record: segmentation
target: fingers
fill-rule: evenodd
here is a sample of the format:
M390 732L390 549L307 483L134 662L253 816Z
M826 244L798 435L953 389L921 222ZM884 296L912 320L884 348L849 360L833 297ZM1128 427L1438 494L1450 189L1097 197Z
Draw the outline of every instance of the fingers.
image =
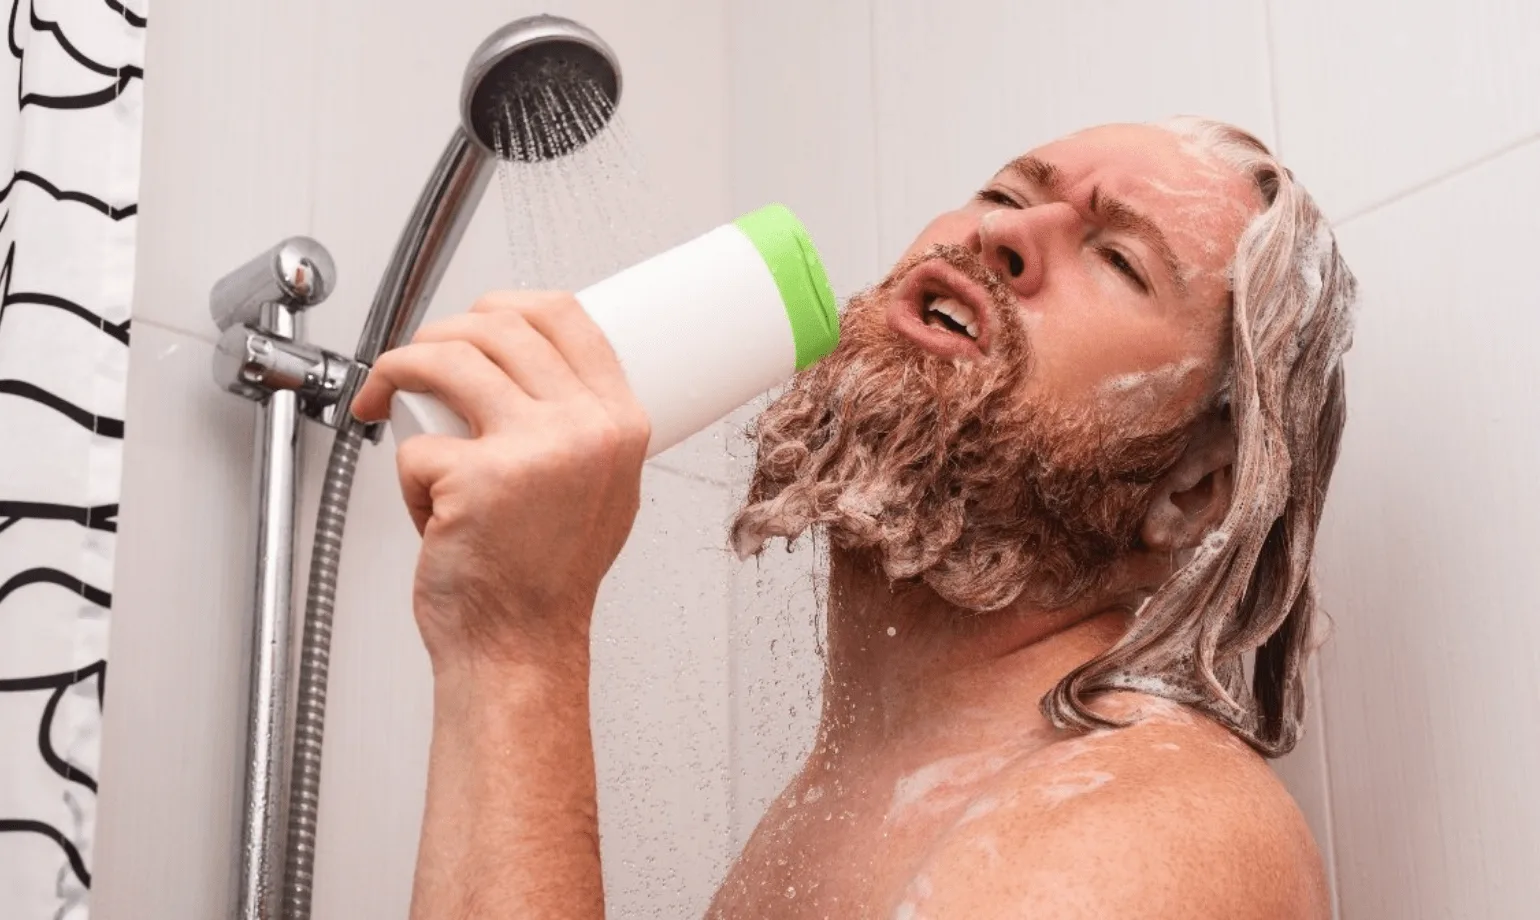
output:
M434 484L453 469L466 442L462 439L438 435L418 435L398 444L396 455L398 476L402 496L415 527L422 534L433 511L432 491Z
M568 294L530 294L515 292L502 292L483 297L473 308L474 314L494 314L505 311L516 311L555 348L578 379L610 407L629 405L633 397L619 361L604 334L575 298Z
M530 398L506 373L475 345L463 340L414 344L386 352L375 364L353 402L352 410L355 416L364 421L384 420L389 414L390 397L398 390L432 393L469 424L473 432L477 434L496 428Z
M535 399L563 399L580 393L586 388L568 362L546 337L530 325L518 308L461 314L423 327L412 341L419 343L433 342L466 341L475 346L486 355L523 390Z

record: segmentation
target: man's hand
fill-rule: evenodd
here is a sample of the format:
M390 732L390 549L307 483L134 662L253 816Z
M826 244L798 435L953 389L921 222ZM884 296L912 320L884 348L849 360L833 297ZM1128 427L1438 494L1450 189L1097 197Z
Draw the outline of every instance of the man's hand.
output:
M414 611L435 672L434 724L425 812L412 903L412 919L540 917L594 920L604 913L589 705L589 632L598 586L626 541L637 511L649 426L605 337L569 294L496 294L482 299L471 312L424 328L411 344L381 357L351 408L361 420L383 420L396 390L431 392L469 423L471 439L421 435L400 445L397 458L403 496L423 540L414 590Z
M499 293L482 298L470 312L424 327L409 345L381 356L352 407L363 420L385 419L395 390L431 392L469 423L473 438L421 435L399 445L397 459L403 496L423 541L415 585L414 609L435 669L567 660L580 647L586 661L589 621L599 585L628 537L639 503L640 474L651 429L604 335L569 294Z

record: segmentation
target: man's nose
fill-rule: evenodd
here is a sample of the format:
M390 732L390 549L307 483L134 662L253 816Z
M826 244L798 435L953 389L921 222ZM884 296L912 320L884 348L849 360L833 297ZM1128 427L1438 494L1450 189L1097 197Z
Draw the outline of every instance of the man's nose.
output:
M1008 283L1019 298L1031 297L1042 287L1056 239L1071 233L1078 220L1072 207L1065 204L1056 203L1021 209L1001 209L990 211L981 219L978 233L981 260Z

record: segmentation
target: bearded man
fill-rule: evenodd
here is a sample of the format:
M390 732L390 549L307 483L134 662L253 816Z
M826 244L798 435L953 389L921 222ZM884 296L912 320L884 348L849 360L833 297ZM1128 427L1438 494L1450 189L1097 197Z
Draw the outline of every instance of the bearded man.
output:
M935 218L883 282L848 303L836 352L800 375L754 424L757 466L730 535L740 556L817 531L830 546L827 658L818 739L803 768L771 806L711 905L711 918L1195 918L1323 920L1331 915L1322 862L1299 811L1265 763L1295 745L1303 718L1302 668L1314 641L1313 545L1346 413L1341 357L1349 345L1355 285L1322 214L1286 169L1250 134L1216 122L1182 118L1162 125L1108 125L1063 138L1010 162L961 207ZM588 690L590 617L599 584L632 527L649 427L603 337L568 295L500 294L382 358L353 408L362 419L382 419L394 389L432 390L472 423L474 439L412 438L397 455L406 502L424 538L413 605L435 672L435 721L413 918L603 916Z

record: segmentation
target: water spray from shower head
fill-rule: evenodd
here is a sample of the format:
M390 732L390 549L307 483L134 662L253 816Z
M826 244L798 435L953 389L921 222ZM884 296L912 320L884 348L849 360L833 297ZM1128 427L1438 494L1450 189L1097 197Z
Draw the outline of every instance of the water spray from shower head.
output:
M611 48L587 27L559 16L541 15L514 21L494 32L475 50L465 72L461 95L461 117L464 130L488 152L500 158L530 162L557 158L575 152L605 128L618 103L621 89L620 64Z

